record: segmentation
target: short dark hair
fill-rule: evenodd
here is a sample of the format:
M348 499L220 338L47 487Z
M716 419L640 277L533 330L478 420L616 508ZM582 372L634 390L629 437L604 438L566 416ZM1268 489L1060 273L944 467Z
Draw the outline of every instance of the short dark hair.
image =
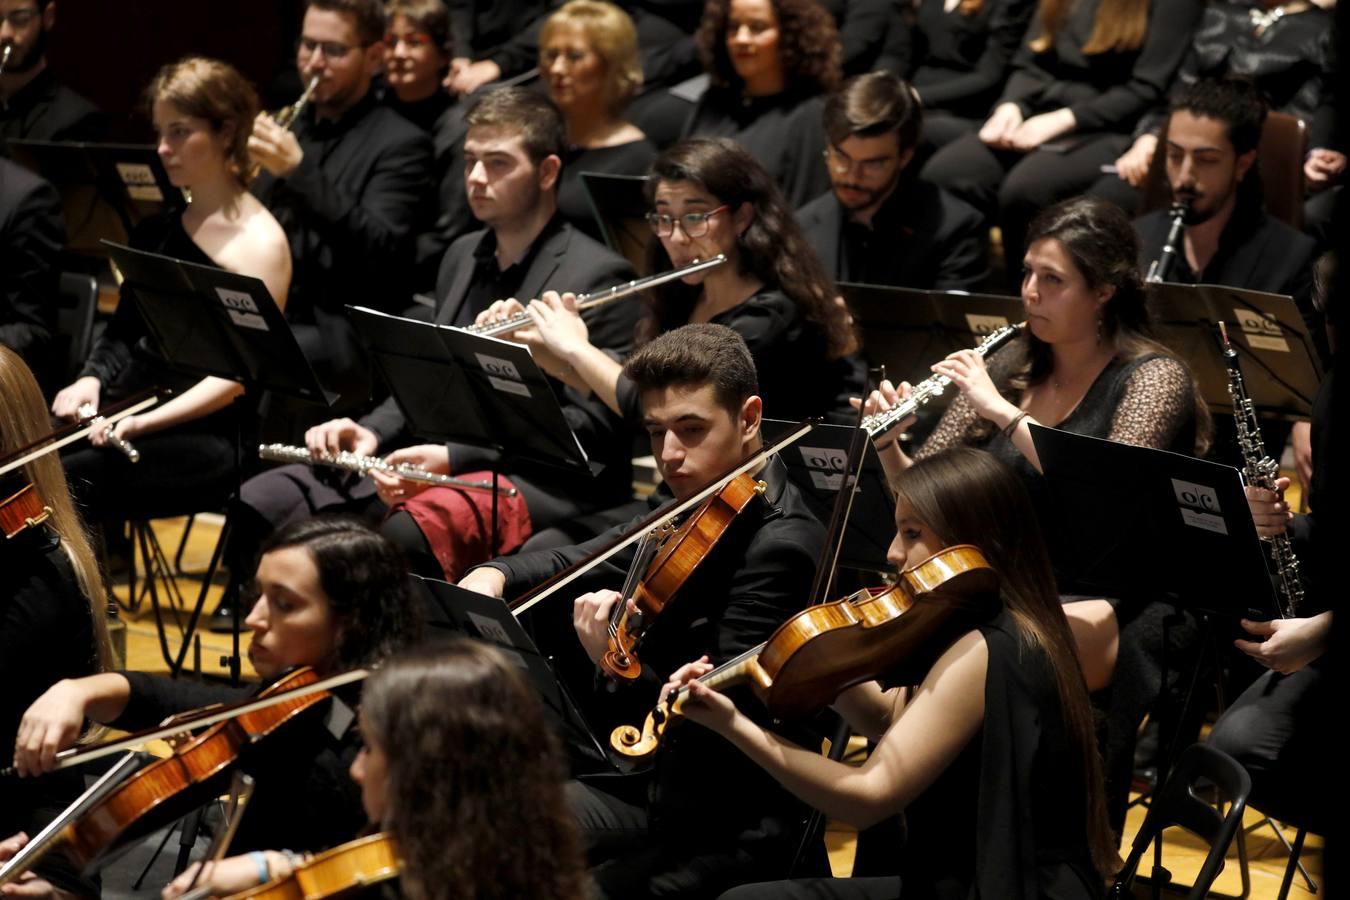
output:
M405 559L393 544L359 520L338 516L319 516L282 527L267 538L260 551L260 555L293 546L307 550L315 563L320 583L338 627L336 666L338 670L371 665L416 642L421 635L421 621Z
M382 0L308 0L306 8L343 14L351 17L359 38L363 45L369 46L381 40L385 30L385 15Z
M746 399L759 393L755 363L743 338L728 326L709 323L687 324L658 336L629 357L622 370L641 392L677 386L713 385L717 401L735 417Z
M562 158L566 147L562 116L556 106L545 96L519 86L488 91L478 98L467 111L465 118L467 127L503 127L520 135L525 151L536 166L550 155Z
M389 0L385 5L385 23L387 28L395 15L405 16L416 28L426 33L431 39L434 45L448 55L452 52L453 44L448 7L443 0Z
M922 125L922 108L907 82L887 71L877 71L852 77L827 99L823 111L823 123L828 139L836 145L850 137L876 137L892 132L897 133L902 151L917 145Z
M1242 155L1258 147L1269 106L1252 80L1240 78L1212 78L1198 80L1184 86L1174 95L1169 108L1169 115L1178 111L1186 111L1197 117L1209 118L1226 123L1228 137L1237 155Z

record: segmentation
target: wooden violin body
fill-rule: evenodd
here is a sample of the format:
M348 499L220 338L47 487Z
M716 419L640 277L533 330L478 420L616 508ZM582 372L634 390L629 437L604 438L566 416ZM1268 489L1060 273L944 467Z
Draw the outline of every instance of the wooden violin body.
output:
M865 594L807 608L790 618L763 644L708 673L699 681L718 689L745 682L776 718L793 718L825 707L847 688L883 675L920 656L929 664L946 648L946 642L934 640L949 626L969 627L969 622L958 615L963 612L994 611L999 578L977 547L955 544L902 572L895 586L875 596ZM678 713L688 692L681 691L666 706L650 713L642 730L623 725L612 733L611 745L626 756L643 757L654 751L666 722Z
M0 476L0 529L6 539L12 539L25 530L45 522L52 513L33 484L6 476Z
M392 838L381 832L340 845L318 855L297 867L290 876L230 896L225 900L339 900L381 882L397 877L402 869L402 859Z
M631 598L646 627L662 612L754 499L762 494L767 486L747 473L733 479L697 509L670 535L664 538L659 550L647 566L641 580L631 592ZM635 651L641 632L630 628L629 609L625 606L610 631L610 646L600 663L601 669L616 679L634 680L641 674L641 665Z

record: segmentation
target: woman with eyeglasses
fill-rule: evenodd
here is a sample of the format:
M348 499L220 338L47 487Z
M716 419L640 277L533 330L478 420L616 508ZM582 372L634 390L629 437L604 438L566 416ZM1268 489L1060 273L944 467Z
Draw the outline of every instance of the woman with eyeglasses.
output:
M771 177L753 157L730 139L687 139L664 152L653 165L646 189L651 208L646 218L655 238L648 244L647 271L656 274L723 254L727 263L647 290L648 308L636 331L639 346L683 324L708 322L729 326L743 337L755 361L766 417L794 420L846 410L847 392L862 384L862 372L845 309L834 303L834 288ZM537 325L516 333L518 339L549 352L540 357L571 385L592 392L633 423L641 421L637 391L621 374L620 363L588 342L585 324L575 312L575 297L548 292L528 307ZM515 300L496 303L478 319L483 322L521 311Z
M539 40L539 66L548 95L563 115L568 149L558 187L557 202L560 215L598 240L600 233L581 176L584 171L618 175L641 175L647 171L658 152L640 129L625 118L625 110L643 81L635 25L625 10L604 0L570 0L545 21Z

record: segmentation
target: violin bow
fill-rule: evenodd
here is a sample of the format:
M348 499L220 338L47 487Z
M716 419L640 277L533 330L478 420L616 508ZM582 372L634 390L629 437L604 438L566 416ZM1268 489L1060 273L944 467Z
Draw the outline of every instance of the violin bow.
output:
M75 766L152 741L179 735L190 729L201 728L309 695L362 680L372 673L373 669L359 668L273 695L243 702L195 717L177 721L172 724L141 732L85 749L71 748L58 753L55 771ZM13 765L0 770L0 778L17 774Z
M817 420L809 419L800 423L792 432L770 446L763 448L692 496L668 509L655 511L612 545L593 554L570 569L555 576L508 605L511 611L518 616L642 538L653 529L695 507L741 474L748 472L806 435L815 427Z
M100 426L105 428L127 417L155 405L159 402L158 396L152 393L110 407L102 413L101 421L96 422L92 420L64 427L7 455L0 464L0 475L5 474L49 453L59 449L84 437Z

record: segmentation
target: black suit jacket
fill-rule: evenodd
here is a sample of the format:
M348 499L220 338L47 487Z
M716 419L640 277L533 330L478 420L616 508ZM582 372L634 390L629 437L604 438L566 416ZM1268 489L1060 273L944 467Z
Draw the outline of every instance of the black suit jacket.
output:
M1312 303L1312 271L1317 249L1314 239L1267 215L1257 204L1242 200L1221 235L1218 251L1203 273L1192 272L1183 252L1177 256L1168 281L1185 284L1208 283L1291 296L1296 302L1307 330L1324 364L1330 360L1325 328ZM1134 220L1134 226L1140 242L1139 263L1142 271L1147 272L1152 262L1160 256L1171 223L1167 210L1159 210Z
M873 219L872 258L867 263L868 274L846 271L841 245L847 214L831 189L798 210L798 220L830 276L837 281L860 281L915 289L974 290L988 277L987 227L977 210L938 186L913 176L904 178Z
M2 142L12 139L24 139L54 141L94 141L100 139L104 131L105 120L99 110L89 101L57 82L51 70L47 69L37 75L32 81L0 107L0 153L7 155Z
M0 343L21 354L30 366L41 373L47 361L43 355L55 331L58 259L66 240L59 196L46 181L5 159L0 159Z

